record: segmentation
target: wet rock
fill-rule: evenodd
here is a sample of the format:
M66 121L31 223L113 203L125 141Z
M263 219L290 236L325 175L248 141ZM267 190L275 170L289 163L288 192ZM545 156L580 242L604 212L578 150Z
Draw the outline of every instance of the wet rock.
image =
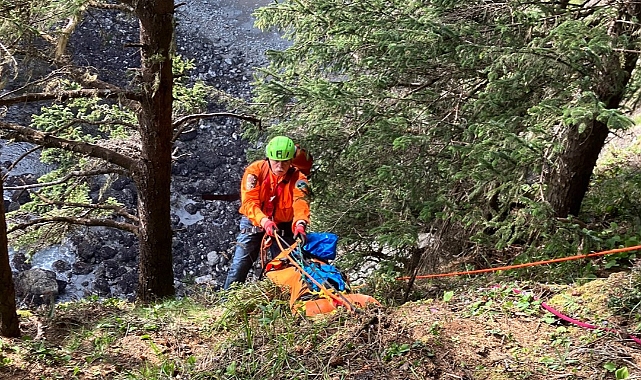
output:
M80 261L76 261L72 266L72 273L75 275L86 275L94 271L94 266L88 263Z
M13 256L12 261L13 267L17 270L15 271L21 272L26 271L32 268L32 266L28 261L27 263L27 258L25 254L20 252L16 252Z
M104 268L104 275L107 280L113 280L121 276L126 273L126 269L122 266L117 261L113 260L107 260L100 265Z
M211 274L208 274L203 276L195 278L194 281L197 284L211 283L214 280Z
M116 256L117 252L117 250L112 247L108 246L103 247L97 251L96 256L98 256L101 261L112 259Z
M64 260L57 260L52 263L52 269L53 269L58 273L66 272L70 271L72 267L70 263Z
M137 258L138 253L136 247L123 247L120 251L119 249L116 259L120 261L121 262L131 263L135 263Z
M97 278L93 283L93 288L96 294L100 296L110 296L111 294L111 288L108 281L106 279L102 278Z
M58 279L56 281L58 285L58 294L62 294L65 290L67 287L68 283L65 281Z
M137 285L138 277L138 273L134 270L130 270L121 276L116 283L117 286L120 290L122 294L127 295L133 295L135 291Z
M190 204L185 205L184 210L191 215L195 215L198 211L199 209L197 205L192 203L188 203Z
M117 180L112 183L111 187L113 190L120 191L124 190L126 187L132 185L132 181L130 178L124 177L119 177Z
M59 295L59 285L56 278L56 273L52 271L39 268L33 268L26 271L18 273L15 277L15 286L16 296L19 297L26 298L36 296L36 297L40 296L49 297Z
M207 263L211 266L213 267L221 261L221 257L216 251L212 251L207 254Z

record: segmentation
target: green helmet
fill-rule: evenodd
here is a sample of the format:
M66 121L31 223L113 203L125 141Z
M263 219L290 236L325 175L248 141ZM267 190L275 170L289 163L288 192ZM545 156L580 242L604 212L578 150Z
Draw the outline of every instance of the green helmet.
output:
M266 156L270 159L278 161L284 161L292 159L294 157L296 148L294 143L289 137L283 136L277 136L270 140L266 148Z

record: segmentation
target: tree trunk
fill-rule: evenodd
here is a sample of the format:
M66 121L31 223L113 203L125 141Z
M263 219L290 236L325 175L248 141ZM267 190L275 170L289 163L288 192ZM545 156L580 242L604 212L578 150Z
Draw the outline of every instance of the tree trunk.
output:
M565 217L570 214L578 215L583 200L588 188L591 176L602 148L609 133L607 126L594 120L591 126L582 133L578 133L578 127L573 126L566 136L566 148L557 161L557 166L547 181L548 190L547 199L557 217Z
M172 233L170 217L170 197L172 130L172 47L174 24L174 7L173 0L146 0L137 3L136 13L140 21L140 37L142 46L142 65L143 93L139 115L141 139L141 157L134 171L134 179L138 189L139 234L140 253L139 262L139 280L137 298L144 303L175 295L172 253Z
M565 148L556 161L556 164L546 179L547 188L546 197L557 217L565 217L569 215L578 215L599 155L610 131L605 123L595 120L586 120L587 128L580 134L577 125L571 127L566 135ZM627 48L621 53L614 52L611 56L603 58L603 70L593 77L595 81L594 90L599 100L609 109L620 109L632 72L636 67L639 55L636 47L639 40L639 24L635 21L641 17L641 4L634 2L620 5L618 20L610 30L612 37L627 36Z
M9 259L8 252L8 244L6 230L6 226L4 204L4 200L0 204L0 296L0 335L7 337L19 337L20 333L18 316L16 312L15 291ZM3 194L3 181L0 177L0 194Z

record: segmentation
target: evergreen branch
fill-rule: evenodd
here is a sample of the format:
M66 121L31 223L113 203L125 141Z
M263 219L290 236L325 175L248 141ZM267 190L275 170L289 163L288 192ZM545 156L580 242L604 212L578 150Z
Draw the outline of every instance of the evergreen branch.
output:
M0 138L32 143L38 145L49 148L57 148L81 154L92 157L99 158L128 170L132 170L136 161L132 158L121 154L101 146L80 141L64 139L41 132L34 129L15 124L0 121Z
M125 223L107 219L79 218L75 217L55 216L57 217L47 217L39 218L26 222L15 225L7 229L8 234L21 230L25 230L29 227L53 223L65 223L88 226L99 226L115 228L133 233L133 234L138 235L138 227L130 223Z
M140 101L141 97L140 94L130 91L107 89L83 89L79 90L63 91L55 93L44 92L42 93L30 93L6 99L0 99L0 106L6 106L21 103L37 102L50 100L65 101L70 99L96 96L102 98L116 98L122 96L128 99L133 100Z
M172 128L176 131L172 140L172 142L176 141L179 136L184 130L187 124L193 121L197 120L201 120L206 118L221 117L231 117L243 120L248 121L260 127L260 119L253 116L232 113L226 112L219 112L217 113L207 113L193 114L182 117L173 122Z
M111 174L116 173L125 175L125 172L114 168L115 169L101 169L90 171L83 172L77 171L73 171L68 173L63 177L57 180L45 183L39 183L20 186L11 186L3 188L6 190L26 190L36 188L41 188L59 185L74 177L87 177L97 175L107 174ZM36 147L39 149L40 147Z
M63 130L73 126L73 125L82 123L85 124L97 126L104 125L120 125L128 127L132 129L137 130L139 125L126 122L115 120L97 120L95 121L83 119L73 119L66 124L62 127L57 130Z
M69 202L53 200L47 198L40 194L36 194L42 201L49 205L61 206L62 207L73 207L89 209L96 210L109 210L114 212L118 215L137 223L139 222L139 218L136 216L128 212L126 208L118 205L98 204L93 204L73 202Z

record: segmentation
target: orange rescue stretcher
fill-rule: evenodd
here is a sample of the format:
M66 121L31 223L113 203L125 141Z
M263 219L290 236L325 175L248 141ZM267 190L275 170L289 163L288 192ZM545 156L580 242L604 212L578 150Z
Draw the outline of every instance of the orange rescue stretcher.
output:
M352 292L348 284L347 289L340 291L326 284L322 284L306 271L301 262L302 253L296 241L286 249L282 247L280 241L277 240L282 252L265 266L265 275L278 286L290 288L290 299L289 303L293 313L299 313L309 317L332 312L341 306L352 313L371 304L381 305L376 299L368 295ZM315 258L304 258L319 263L328 264ZM318 291L311 291L310 283L319 289Z

